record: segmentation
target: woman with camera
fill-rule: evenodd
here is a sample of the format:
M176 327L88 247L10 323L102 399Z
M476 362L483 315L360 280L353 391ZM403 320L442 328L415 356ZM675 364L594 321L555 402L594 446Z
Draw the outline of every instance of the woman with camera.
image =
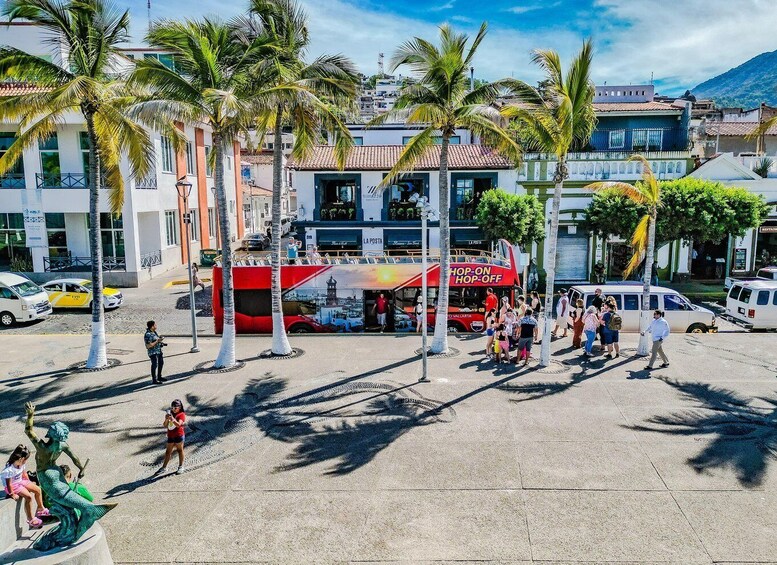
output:
M151 376L153 384L160 384L166 381L161 375L164 362L163 361L162 347L168 345L164 343L164 337L158 335L155 321L152 320L147 322L147 330L144 336L144 340L148 355L151 362Z
M181 400L176 399L171 404L171 409L166 411L166 415L163 424L167 431L167 441L164 459L162 467L157 471L157 475L167 471L167 467L174 448L178 453L179 465L176 474L181 475L184 471L184 455L185 427L186 415Z

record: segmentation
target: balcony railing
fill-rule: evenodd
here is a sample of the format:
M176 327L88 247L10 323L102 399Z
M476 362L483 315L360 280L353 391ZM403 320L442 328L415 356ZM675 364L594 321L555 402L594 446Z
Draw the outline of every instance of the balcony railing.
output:
M357 210L355 204L351 203L331 203L322 205L320 212L320 219L323 221L353 221L357 220Z
M644 128L597 128L593 133L585 150L590 152L613 151L637 152L678 151L684 151L688 149L689 143L687 128L675 127L653 128L648 127Z
M141 268L145 269L160 265L162 264L162 255L161 250L157 250L152 252L141 255Z
M91 257L80 257L65 256L61 257L44 257L44 272L80 272L91 271L92 265ZM103 271L113 272L114 271L126 271L126 261L124 257L103 257L102 264Z
M88 188L88 175L81 173L59 173L55 174L41 173L36 173L36 184L38 189L83 189Z
M157 181L157 176L152 176L146 179L141 179L136 181L135 186L136 189L155 190L158 188Z
M387 216L389 221L411 221L420 220L420 210L415 203L407 202L389 202L388 212Z
M25 179L23 174L7 174L0 177L0 188L17 189L26 189L26 184Z

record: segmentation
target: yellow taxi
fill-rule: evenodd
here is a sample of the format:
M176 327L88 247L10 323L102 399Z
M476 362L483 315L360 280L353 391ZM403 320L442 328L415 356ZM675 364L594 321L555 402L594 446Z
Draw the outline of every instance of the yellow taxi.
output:
M47 292L50 302L53 308L87 308L91 307L92 298L91 281L86 279L55 279L40 286ZM123 301L122 293L116 289L105 287L103 290L103 301L105 310L119 307Z

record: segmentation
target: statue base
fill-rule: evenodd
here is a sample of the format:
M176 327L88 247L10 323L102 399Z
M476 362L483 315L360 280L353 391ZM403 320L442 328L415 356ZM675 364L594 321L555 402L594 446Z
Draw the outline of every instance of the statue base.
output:
M113 565L104 530L98 523L93 524L76 543L68 547L42 552L32 548L36 540L57 523L53 523L40 529L29 529L26 523L23 507L21 501L8 500L0 501L0 551L0 563L15 563L21 565Z

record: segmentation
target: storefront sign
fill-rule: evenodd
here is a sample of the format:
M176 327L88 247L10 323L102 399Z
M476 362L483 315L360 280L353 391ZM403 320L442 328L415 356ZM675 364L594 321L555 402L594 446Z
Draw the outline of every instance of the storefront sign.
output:
M502 274L493 270L492 266L485 265L481 266L474 266L468 265L466 266L455 266L451 268L451 282L456 285L463 285L476 283L487 284L494 284L499 283L502 279Z
M383 241L382 237L364 237L363 240L363 245L383 245Z
M759 231L762 233L777 233L777 225L764 225L760 227Z
M26 190L22 191L23 220L26 237L26 246L32 248L48 248L48 239L47 235L45 214L42 208L42 197L41 190L38 189L34 190Z
M747 264L746 260L747 254L747 248L735 248L734 252L733 271L747 271Z
M369 186L364 193L364 201L383 201L383 191L376 186Z

